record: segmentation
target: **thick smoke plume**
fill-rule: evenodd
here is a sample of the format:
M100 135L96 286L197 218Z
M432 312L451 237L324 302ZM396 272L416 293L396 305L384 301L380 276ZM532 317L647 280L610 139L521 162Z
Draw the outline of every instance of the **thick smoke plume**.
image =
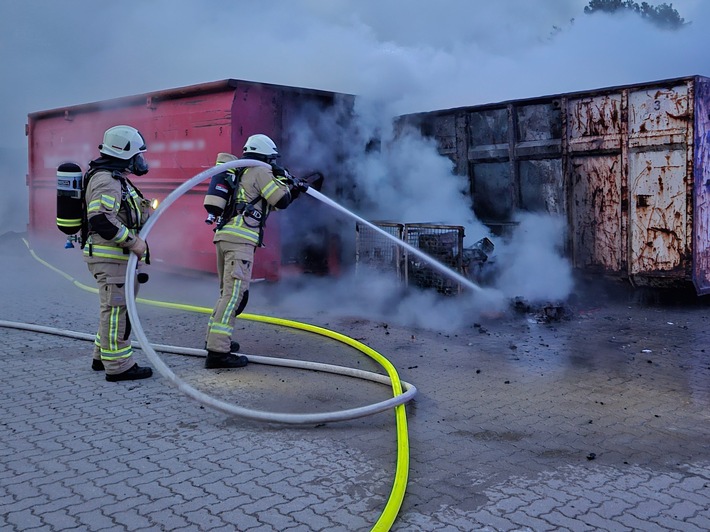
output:
M383 104L360 98L353 109L341 104L327 111L305 108L288 133L288 149L286 158L300 165L306 161L334 174L326 182L325 193L363 218L404 224L421 223L461 226L465 228L465 248L486 236L496 242L501 250L490 271L496 286L484 294L468 294L445 301L435 294L404 290L394 274L360 268L358 276L349 272L339 280L337 289L328 282L303 287L307 290L318 290L321 296L337 294L339 312L376 313L413 324L437 322L437 327L455 327L479 318L481 312L502 311L505 298L521 297L534 302L566 298L572 289L571 267L561 255L564 236L564 225L561 220L544 215L521 215L519 224L509 239L498 239L473 215L467 177L456 175L450 160L439 154L434 141L411 129L397 129ZM329 230L340 226L340 240L351 257L356 224L350 219L340 219L310 198L282 215L289 221L284 225L289 240L302 240L305 235L320 234L319 226L324 225ZM304 303L312 298L300 293L294 299ZM329 139L327 151L321 151L316 147L324 145L323 139ZM435 307L437 319L431 318Z

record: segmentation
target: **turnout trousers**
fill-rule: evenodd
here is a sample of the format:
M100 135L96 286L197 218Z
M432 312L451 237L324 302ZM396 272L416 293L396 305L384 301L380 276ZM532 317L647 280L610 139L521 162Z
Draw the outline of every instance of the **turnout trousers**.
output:
M248 292L251 279L255 245L242 243L233 243L224 240L216 242L217 262L217 269L220 285L220 295L208 323L206 339L206 350L221 353L229 353L236 317L245 309L248 299Z
M127 263L97 262L87 263L90 272L96 280L98 286L100 310L98 331L95 338L93 358L102 361L107 374L119 374L129 369L134 365L133 354L130 339L131 328L127 312L124 286L127 267Z

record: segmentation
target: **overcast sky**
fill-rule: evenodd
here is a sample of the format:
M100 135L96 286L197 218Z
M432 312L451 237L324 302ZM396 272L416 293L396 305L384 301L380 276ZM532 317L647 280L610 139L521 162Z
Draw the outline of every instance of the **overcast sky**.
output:
M273 0L265 2L234 0L150 0L111 3L92 0L4 0L0 8L0 117L0 175L6 192L0 202L0 227L6 227L8 220L26 221L11 211L11 201L24 193L26 166L26 139L23 128L30 112L229 78L242 79L352 93L379 99L394 113L422 111L699 74L710 75L709 0L677 0L672 3L691 25L681 31L662 31L634 16L584 15L585 0Z

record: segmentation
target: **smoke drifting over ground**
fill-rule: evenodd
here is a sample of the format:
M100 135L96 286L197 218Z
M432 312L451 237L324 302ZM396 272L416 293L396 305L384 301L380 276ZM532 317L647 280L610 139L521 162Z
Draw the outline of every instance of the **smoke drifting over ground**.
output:
M229 78L243 79L357 94L358 128L346 131L336 152L321 150L325 140L331 141L337 117L310 118L308 132L290 132L288 152L302 168L341 167L344 174L358 176L354 190L339 190L344 203L369 219L392 219L408 222L438 222L465 225L469 243L486 235L486 230L472 215L465 180L453 174L449 160L438 156L431 142L409 133L395 138L389 118L401 114L699 74L710 75L710 60L705 29L710 18L710 3L699 0L675 0L672 5L692 24L679 31L662 31L633 15L584 15L585 0L498 0L494 1L340 0L278 0L259 4L229 0L155 0L134 5L97 3L86 0L5 2L0 19L0 64L6 81L0 87L3 123L0 127L0 170L4 193L0 197L0 232L24 230L27 218L25 121L29 112ZM571 289L566 264L558 258L562 227L552 219L524 218L510 245L495 241L499 264L508 264L499 279L506 296L562 297ZM341 224L345 235L353 230L352 223L323 212L332 222ZM530 268L539 267L532 284L524 279L533 277Z
M558 218L533 214L522 214L519 219L519 225L509 241L504 241L499 244L498 258L499 272L495 285L509 298L521 297L532 302L551 300L564 300L570 293L573 287L571 267L567 260L562 258L563 247L564 221Z
M380 271L364 268L357 272L351 271L338 278L320 278L286 284L288 290L281 289L269 299L270 308L277 309L279 314L291 316L324 313L331 317L350 318L359 316L394 324L444 331L453 331L472 326L483 316L496 315L506 310L507 304L501 293L495 290L487 290L473 297L458 296L445 298L433 291L412 290L396 282L394 278Z

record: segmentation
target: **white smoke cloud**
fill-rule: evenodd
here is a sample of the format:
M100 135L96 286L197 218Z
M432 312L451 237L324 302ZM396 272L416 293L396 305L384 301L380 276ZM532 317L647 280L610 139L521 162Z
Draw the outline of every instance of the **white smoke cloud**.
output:
M495 259L499 273L494 285L510 298L521 297L532 303L536 303L566 299L573 287L572 271L569 262L562 258L564 243L564 234L565 221L559 218L529 213L519 215L519 224L510 241L504 241L497 247Z

